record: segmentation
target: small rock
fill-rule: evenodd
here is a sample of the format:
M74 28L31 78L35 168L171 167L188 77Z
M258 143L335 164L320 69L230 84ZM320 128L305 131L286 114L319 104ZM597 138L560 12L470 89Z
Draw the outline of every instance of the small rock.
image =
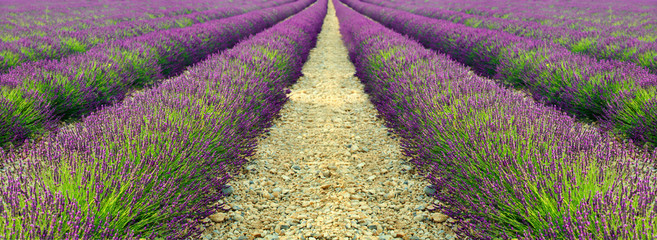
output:
M286 175L283 175L282 177L285 181L289 181L290 179L290 177Z
M422 215L417 215L413 218L415 222L416 221L420 222L418 221L422 221L424 220L424 216Z
M226 204L225 204L220 208L224 211L228 211L232 209L232 207L230 205Z
M375 179L377 177L373 175L367 178L370 182L371 181Z
M236 210L241 210L242 209L240 205L235 205L231 207L233 208L231 209Z
M360 163L356 166L359 168L361 168L365 166L365 163Z
M288 225L284 225L286 224L280 226L281 231L282 230L285 230L290 228L290 226Z
M252 239L258 237L263 237L261 232L259 231L253 231L251 235Z
M276 192L280 192L283 190L279 187L275 188L271 191Z
M226 217L226 214L222 213L215 213L209 217L213 222L218 223L219 223L224 221Z
M278 240L279 238L278 236L274 235L269 235L265 236L265 239L268 240Z
M411 236L409 240L420 240L422 239L416 236L412 236L412 238Z
M391 240L393 237L390 235L381 235L380 237L379 235L379 240Z
M256 166L254 165L249 165L245 167L246 170L250 172L254 171L256 168Z
M431 184L430 186L426 186L424 189L425 194L429 196L434 196L436 192L436 190Z
M450 217L446 215L441 213L435 213L431 215L432 220L436 222L441 223L445 222L445 221Z
M238 240L247 240L249 239L245 236L241 236L236 239Z
M331 184L325 184L321 186L320 187L320 188L326 190L326 189L330 188Z
M237 221L243 221L244 219L244 218L241 214L237 214L232 217Z
M222 189L222 194L223 192L224 196L228 196L232 194L234 191L234 187L232 186L227 186Z
M354 145L350 148L350 152L353 153L358 151L359 149L360 148L356 145Z
M363 152L367 152L370 150L366 147L363 147L362 150Z
M292 167L293 169L299 171L297 170L301 170L301 167L297 165L295 165Z
M406 234L402 232L398 232L400 233L396 233L394 237L399 238L405 238L406 236Z

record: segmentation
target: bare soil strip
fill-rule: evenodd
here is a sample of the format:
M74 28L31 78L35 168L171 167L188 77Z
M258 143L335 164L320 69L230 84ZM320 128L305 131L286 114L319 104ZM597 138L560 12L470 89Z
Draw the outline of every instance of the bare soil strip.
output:
M426 181L415 173L413 167L405 161L400 151L399 143L378 118L376 110L363 91L363 86L354 75L355 71L339 34L339 25L331 2L319 37L317 47L311 51L310 57L303 69L304 76L291 89L290 99L267 135L259 141L256 154L241 174L229 183L232 187L224 191L233 192L221 202L225 211L217 213L204 220L206 229L203 239L431 239L453 239L454 220L432 210L433 199L425 195Z

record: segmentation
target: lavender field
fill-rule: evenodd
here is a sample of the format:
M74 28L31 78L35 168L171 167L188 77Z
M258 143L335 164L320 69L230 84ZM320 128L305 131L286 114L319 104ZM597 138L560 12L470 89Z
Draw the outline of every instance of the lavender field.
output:
M657 0L616 1L426 0L154 0L143 1L1 0L0 5L0 239L229 239L233 240L334 239L420 240L424 239L657 239Z

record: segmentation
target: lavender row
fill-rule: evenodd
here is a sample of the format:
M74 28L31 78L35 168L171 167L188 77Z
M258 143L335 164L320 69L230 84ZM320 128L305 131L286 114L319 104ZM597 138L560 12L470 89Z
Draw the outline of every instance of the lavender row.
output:
M135 88L151 85L159 79L181 73L185 67L202 60L209 54L231 47L240 40L265 29L307 7L314 0L302 0L275 7L251 12L233 17L211 21L186 28L155 32L138 37L99 46L92 49L84 54L72 56L61 60L32 62L13 69L6 74L0 75L0 147L10 144L18 145L28 138L41 135L55 129L60 120L76 119L95 110L99 107L122 100L128 92Z
M657 37L657 32L651 31L653 35L647 38L643 37L644 41L629 36L616 36L607 29L602 29L595 31L586 31L574 30L567 27L555 27L543 25L539 23L480 16L425 6L419 6L410 8L402 4L385 0L363 0L366 2L392 8L408 11L415 14L462 24L470 27L504 31L519 36L560 44L573 52L585 54L600 59L612 59L630 62L646 68L653 74L657 73L657 45L654 41Z
M39 13L48 17L43 19L36 16L23 16L15 14L11 10L12 16L0 16L0 42L11 42L19 40L24 37L33 36L46 36L55 29L61 29L69 32L98 27L108 26L123 22L174 16L209 10L223 6L220 4L215 4L208 6L212 2L205 2L195 1L187 3L178 3L173 6L167 6L164 4L173 4L169 1L163 2L159 1L148 3L144 2L122 5L121 8L110 8L105 11L85 11L77 13L70 13L76 11L54 13L44 7ZM60 16L65 16L65 19L59 19ZM166 9L162 9L165 5Z
M220 54L216 54L191 69L188 73L166 81L159 86L141 93L119 105L103 109L46 141L29 146L2 158L9 169L0 174L0 239L154 239L158 238L181 239L199 234L199 222L214 211L210 206L221 197L221 190L227 180L240 169L245 157L253 153L257 135L263 131L287 100L287 87L301 75L301 68L315 42L326 12L326 0L322 0L300 13Z
M435 1L429 2L417 1L405 1L406 5L427 6L437 7L443 9L484 16L532 22L550 26L559 26L581 31L598 31L612 32L616 34L626 34L638 37L645 37L645 40L654 39L657 26L656 9L654 0L640 1L610 1L588 2L567 2L545 1L536 2L518 1L503 2L497 1L479 1L463 2Z
M635 143L652 148L657 146L657 76L651 74L645 69L630 63L612 60L597 60L593 58L576 54L557 44L515 36L501 31L471 28L448 21L433 19L389 8L385 8L355 0L343 0L349 5L364 14L399 32L407 34L427 47L448 54L454 59L473 68L479 74L497 79L509 85L527 89L536 100L558 107L570 114L593 121L599 121L602 128L616 133L620 136L632 139Z
M600 132L576 121L559 111L527 99L521 94L497 85L493 81L474 74L466 67L453 61L450 57L427 50L421 45L365 17L336 1L336 9L342 35L357 69L357 75L365 84L365 89L379 112L401 137L404 151L435 187L444 210L461 224L460 234L475 239L651 239L657 237L657 195L657 173L654 167L656 154L650 155L642 151L635 151L633 145L617 143Z
M72 18L69 21L57 22L52 23L38 19L36 24L29 24L29 26L13 25L7 29L2 29L2 24L0 21L0 40L7 42L13 42L29 36L48 36L52 33L70 33L89 29L110 26L125 22L171 17L228 7L241 7L243 11L248 11L252 5L264 4L267 1L257 0L241 0L229 2L221 2L217 3L216 0L198 0L187 2L177 2L178 0L160 0L152 2L141 2L122 5L121 8L112 8L109 10L100 12L96 11L84 11L70 16L69 12L58 13L64 16ZM43 13L45 9L40 12L47 15L49 19L53 19L50 13ZM7 17L0 17L0 19L7 20Z
M0 9L0 30L2 30L3 34L7 31L14 31L14 29L20 29L28 31L35 27L52 25L56 24L73 23L80 20L84 20L92 18L97 18L106 14L115 15L120 11L127 12L137 10L142 7L146 7L150 3L144 2L127 2L122 3L118 2L110 2L90 4L86 2L64 1L58 1L56 5L42 4L38 4L34 1L26 1L26 3L33 3L28 6L14 6L14 8ZM141 13L146 15L150 12L155 14L167 12L159 9L163 1L154 2L158 6L154 6L147 11Z
M53 29L44 36L35 36L24 38L19 41L0 43L0 73L5 72L14 67L19 66L24 63L44 59L59 59L75 53L85 52L95 46L163 30L189 27L197 24L241 14L251 11L275 6L294 1L292 0L280 0L255 4L249 0L243 2L231 3L219 8L184 15L120 23L116 25L71 32ZM239 7L240 4L247 4L247 7Z

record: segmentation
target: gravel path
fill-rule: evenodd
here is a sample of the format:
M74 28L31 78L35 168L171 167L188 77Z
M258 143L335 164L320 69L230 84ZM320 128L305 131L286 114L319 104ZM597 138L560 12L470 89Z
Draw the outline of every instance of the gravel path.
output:
M320 34L317 47L311 51L309 60L303 68L304 75L292 89L289 100L268 134L259 141L256 154L241 174L230 182L232 187L225 190L233 193L219 203L225 211L219 212L204 220L206 229L202 239L436 239L454 239L452 228L454 220L440 213L430 211L434 200L425 195L426 180L414 173L412 166L404 161L399 144L383 125L358 79L353 76L355 71L340 37L339 26L332 3L329 3L329 10Z

